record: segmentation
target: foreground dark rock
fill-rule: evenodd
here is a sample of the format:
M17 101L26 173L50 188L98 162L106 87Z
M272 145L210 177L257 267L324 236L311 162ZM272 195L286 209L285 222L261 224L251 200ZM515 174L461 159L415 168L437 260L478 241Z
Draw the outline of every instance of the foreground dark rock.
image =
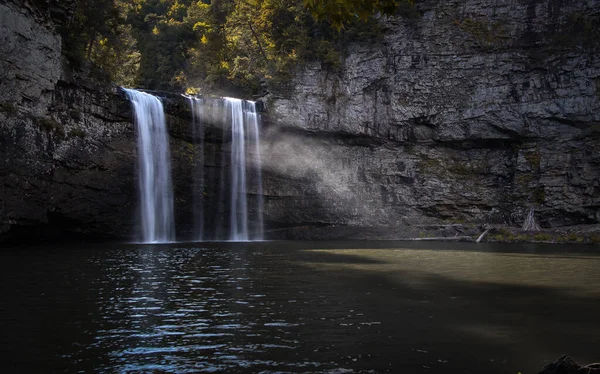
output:
M589 374L600 373L600 363L596 363L584 366L580 365L574 361L568 356L564 355L555 362L548 365L538 374Z

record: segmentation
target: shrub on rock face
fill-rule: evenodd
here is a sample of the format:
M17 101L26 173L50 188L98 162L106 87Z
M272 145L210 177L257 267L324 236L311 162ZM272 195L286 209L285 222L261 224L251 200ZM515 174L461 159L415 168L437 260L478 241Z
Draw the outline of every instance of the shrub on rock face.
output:
M401 6L402 14L408 15L415 18L415 11L409 6L414 4L414 0L340 0L336 1L318 0L303 0L303 4L317 20L327 20L335 28L339 30L349 23L353 22L357 18L365 21L371 16L376 13L381 13L385 15L395 15Z
M0 111L12 116L16 115L18 111L14 105L14 104L7 102L1 102L0 105Z
M580 365L574 361L568 356L564 355L556 361L546 366L539 374L600 374L600 363L596 363L585 366Z
M51 132L56 134L61 137L64 136L64 127L58 122L52 118L40 117L41 118L36 118L37 122L41 129L47 132Z

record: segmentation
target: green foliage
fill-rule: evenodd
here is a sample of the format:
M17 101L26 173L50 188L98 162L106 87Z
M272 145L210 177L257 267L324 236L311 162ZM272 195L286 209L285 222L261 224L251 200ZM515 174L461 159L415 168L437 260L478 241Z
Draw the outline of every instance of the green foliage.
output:
M68 134L69 138L73 138L76 137L80 138L84 138L86 135L85 131L81 128L80 127L76 127L72 129L68 132Z
M560 243L569 243L582 242L583 240L577 233L573 232L568 232L561 235L556 238L556 241Z
M64 128L62 124L51 118L47 117L39 117L33 119L39 125L41 129L47 132L56 134L57 136L62 137L64 136Z
M539 169L540 167L541 161L541 157L539 151L535 151L533 152L529 152L524 154L524 157L528 162L534 169Z
M18 111L16 107L12 103L8 102L0 102L0 111L4 112L8 115L12 115L12 116L16 115Z
M199 87L201 92L211 92L222 86L231 86L249 94L256 94L260 92L260 81L264 78L278 80L289 79L289 74L297 64L304 61L317 60L322 62L325 68L338 69L341 63L341 56L335 44L336 33L326 24L316 22L299 1L271 0L234 0L216 10L214 1L209 5L203 4L188 11L188 17L194 18L194 29L200 42L191 51L190 63L185 75L188 85Z
M72 109L68 111L69 115L73 120L77 121L81 120L82 116L82 115L80 111L75 109Z
M600 123L590 123L587 128L584 129L584 136L588 137L599 138L600 136Z
M62 25L63 39L65 43L65 52L72 63L79 64L83 62L86 57L89 58L96 44L102 39L115 37L115 30L119 24L119 14L115 4L114 0L101 0L97 1L89 0L78 0L76 3L76 10L70 22Z
M533 238L537 241L546 242L552 241L553 238L551 234L546 233L538 232L540 233L536 233Z
M468 163L454 161L449 164L446 168L449 172L456 175L456 177L469 178L475 177L478 174L484 173L486 170L485 164L481 163L478 164L473 161Z
M546 199L546 195L545 188L542 186L538 186L533 190L532 195L532 199L534 203L540 205L544 203Z
M495 232L490 235L488 240L498 242L515 242L528 241L528 236L523 234L517 234L510 231L506 229L501 228L495 230Z
M394 15L401 4L405 5L412 5L414 0L303 0L303 4L310 12L316 20L323 21L328 21L335 29L339 31L349 24L357 20L366 21L375 13L380 13L386 15Z
M136 48L136 44L131 34L131 26L125 23L125 13L130 5L126 1L116 0L77 0L75 13L72 18L61 26L61 31L64 43L63 53L72 66L79 67L89 61L109 75L110 79L122 85L132 85L135 80L139 63L140 55ZM135 3L137 0L129 0Z
M488 237L490 241L497 242L541 242L564 243L585 243L596 244L600 243L600 235L594 232L590 233L553 230L533 233L515 232L501 228L499 229L495 229Z
M430 173L434 170L438 169L442 166L439 160L427 157L428 156L423 156L423 158L419 161L418 166L419 170L424 173Z
M409 19L418 19L419 14L411 0L199 0L76 0L77 8L73 19L63 25L62 31L65 42L65 53L72 65L79 66L89 61L106 72L118 84L128 86L140 86L151 89L193 89L197 92L222 94L232 91L252 95L260 92L262 79L287 80L297 66L308 61L319 61L326 70L337 71L342 65L343 46L354 40L377 40L382 34L373 14L400 15Z
M133 54L137 61L132 65L139 68L137 76L134 81L136 85L156 89L164 89L181 88L185 86L178 81L187 59L187 50L193 39L192 27L183 21L191 1L143 0L128 0L124 11L126 22L130 29L131 40L129 45L137 47L139 52Z
M417 9L415 5L414 0L412 1L400 1L396 13L397 15L410 22L415 22L421 19L421 15Z
M520 185L526 186L526 187L530 185L534 180L534 175L530 173L517 173L515 176L515 182Z
M482 47L492 47L501 43L505 39L509 39L501 22L491 22L486 18L475 19L467 18L465 19L456 21L457 26L463 31L473 36L478 45Z

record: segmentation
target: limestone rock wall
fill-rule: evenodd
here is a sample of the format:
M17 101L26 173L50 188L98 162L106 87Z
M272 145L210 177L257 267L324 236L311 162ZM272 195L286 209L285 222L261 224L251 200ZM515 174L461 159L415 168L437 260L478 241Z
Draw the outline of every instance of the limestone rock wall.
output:
M333 71L316 63L298 70L290 82L272 84L266 100L272 136L266 150L268 216L274 221L367 226L436 221L520 223L528 207L535 206L539 220L547 226L600 222L600 2L592 1L528 0L495 1L487 0L447 1L423 0L417 2L418 19L393 18L381 20L383 38L350 42L340 70Z
M64 20L65 9L65 2L53 2L1 1L0 6L0 134L0 236L23 237L28 239L77 233L106 237L128 237L132 234L135 206L135 183L133 178L135 161L135 142L128 103L118 94L117 89L94 81L82 70L63 69L61 40L55 29L56 22Z
M54 24L50 18L44 15L40 9L27 2L21 3L2 1L0 5L0 101L4 106L11 105L25 105L31 110L43 111L52 102L52 93L61 73L61 38L54 30Z

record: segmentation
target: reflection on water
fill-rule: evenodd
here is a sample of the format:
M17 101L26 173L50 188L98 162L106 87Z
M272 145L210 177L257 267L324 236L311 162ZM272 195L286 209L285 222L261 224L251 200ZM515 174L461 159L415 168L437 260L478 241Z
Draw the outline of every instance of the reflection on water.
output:
M4 363L18 371L185 372L414 372L517 373L535 373L547 362L567 353L584 363L600 359L598 331L600 307L600 258L593 253L577 254L564 247L493 246L456 244L386 243L370 243L379 249L356 248L358 243L269 243L223 244L163 246L134 245L8 250L1 253L1 275L5 292L0 305L0 321L5 327L0 342Z
M302 324L288 321L297 319L285 312L287 297L265 298L268 285L262 285L260 273L266 268L252 268L252 278L248 273L252 265L245 251L232 251L215 248L157 248L147 247L133 251L120 251L115 254L120 266L108 268L111 273L103 279L98 301L103 317L102 326L97 332L94 344L84 348L102 350L108 346L114 347L108 354L108 361L100 368L108 371L125 370L158 370L176 372L205 370L216 371L239 367L257 370L309 367L313 370L326 365L279 353L274 358L266 359L268 351L295 350L299 344L295 330ZM128 287L114 287L114 279L131 283Z

